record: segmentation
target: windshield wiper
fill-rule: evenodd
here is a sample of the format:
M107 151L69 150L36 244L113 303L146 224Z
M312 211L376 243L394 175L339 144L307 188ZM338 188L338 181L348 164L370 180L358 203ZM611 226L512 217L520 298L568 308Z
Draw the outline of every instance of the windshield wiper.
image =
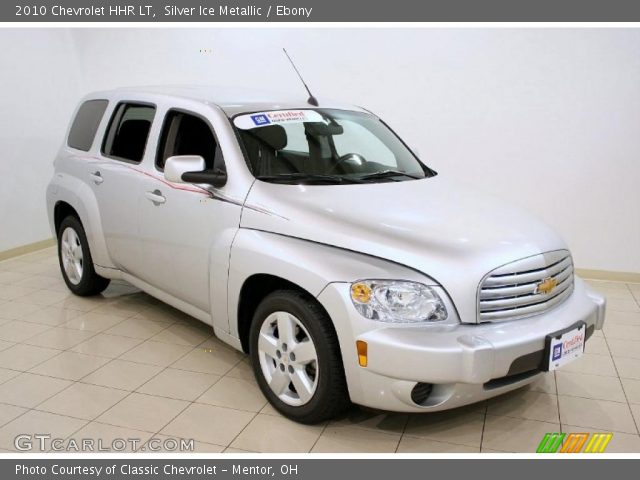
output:
M397 170L384 170L382 171L375 172L358 177L358 179L363 180L390 178L401 176L408 177L414 179L423 178Z
M318 183L362 183L361 178L352 178L326 174L309 174L299 172L301 173L289 173L270 175L266 175L256 176L257 179L265 181L285 182L296 181L300 181Z

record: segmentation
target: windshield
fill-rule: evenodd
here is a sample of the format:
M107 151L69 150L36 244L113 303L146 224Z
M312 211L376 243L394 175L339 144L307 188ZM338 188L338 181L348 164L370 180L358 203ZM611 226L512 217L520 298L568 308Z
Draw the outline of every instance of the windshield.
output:
M241 115L234 118L233 123L237 128L253 173L260 180L277 183L364 183L414 180L434 175L433 171L422 165L396 135L382 122L372 115L358 112L328 109L305 109L261 112Z

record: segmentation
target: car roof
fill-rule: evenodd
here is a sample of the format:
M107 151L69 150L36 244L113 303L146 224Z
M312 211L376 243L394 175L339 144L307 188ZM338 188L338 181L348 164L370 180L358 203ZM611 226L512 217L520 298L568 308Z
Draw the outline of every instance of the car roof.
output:
M217 106L223 110L229 117L242 113L261 111L288 109L316 108L308 103L305 95L294 95L243 88L235 88L205 85L175 85L173 86L149 86L123 87L107 91L91 93L88 97L113 96L124 99L128 95L148 95L175 98L187 99ZM366 111L365 109L352 105L320 98L319 102L320 108L332 108L357 111Z

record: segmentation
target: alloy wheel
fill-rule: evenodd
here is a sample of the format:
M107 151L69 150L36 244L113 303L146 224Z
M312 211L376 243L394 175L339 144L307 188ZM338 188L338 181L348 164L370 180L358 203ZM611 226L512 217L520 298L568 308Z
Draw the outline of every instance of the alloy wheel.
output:
M76 231L72 227L67 227L63 232L61 238L61 244L60 249L63 267L68 280L74 285L78 285L82 279L83 271L83 252L79 237Z
M269 315L264 321L260 330L258 342L258 353L261 370L268 385L281 401L292 406L300 406L310 402L316 390L318 382L318 361L316 348L310 335L299 319L289 312L277 311Z

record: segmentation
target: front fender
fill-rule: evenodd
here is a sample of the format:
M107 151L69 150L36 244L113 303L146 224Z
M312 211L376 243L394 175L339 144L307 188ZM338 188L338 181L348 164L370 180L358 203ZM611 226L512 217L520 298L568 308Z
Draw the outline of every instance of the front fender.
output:
M418 272L392 262L332 246L267 232L241 228L235 237L231 251L228 285L228 302L229 334L234 337L239 338L238 317L238 305L241 289L248 278L256 274L267 274L276 276L291 282L317 297L330 282L351 282L364 278L385 279L406 279L428 284L434 284L433 280Z

